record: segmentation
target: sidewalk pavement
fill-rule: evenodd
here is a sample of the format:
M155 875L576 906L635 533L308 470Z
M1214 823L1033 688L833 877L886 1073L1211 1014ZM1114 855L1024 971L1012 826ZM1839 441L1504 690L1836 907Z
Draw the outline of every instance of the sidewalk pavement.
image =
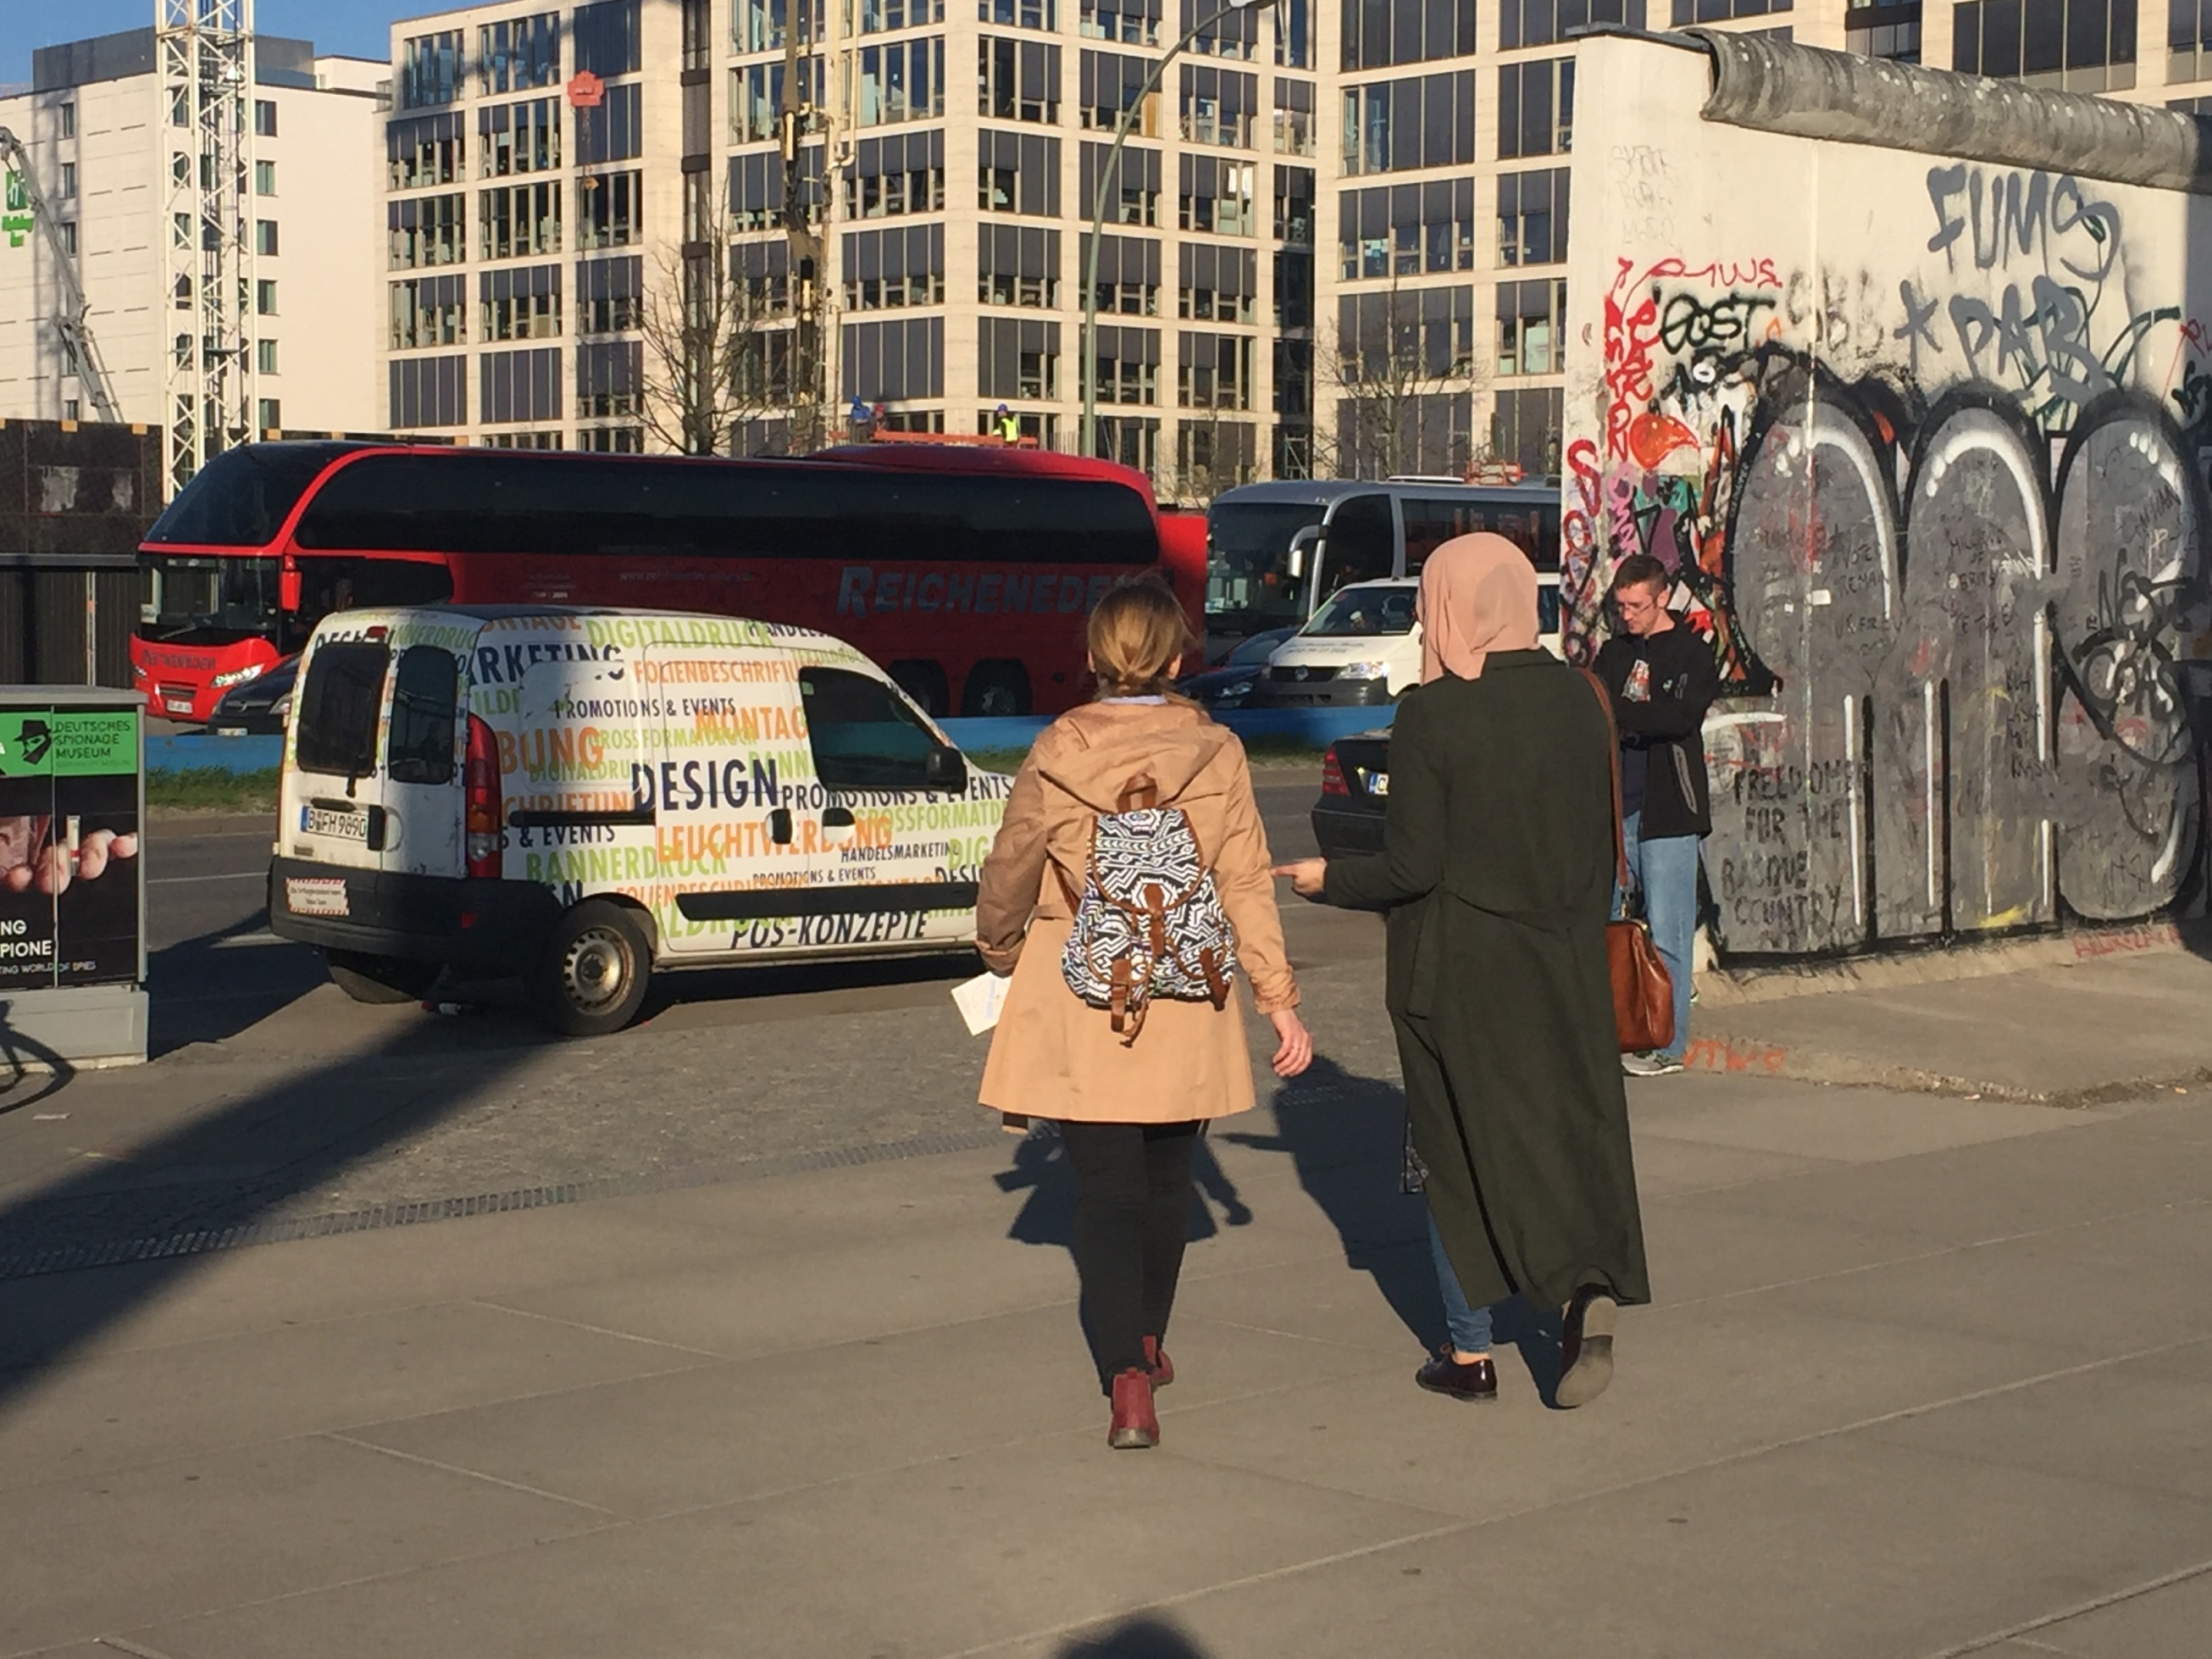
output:
M1523 1321L1494 1407L1420 1395L1410 1377L1436 1318L1414 1200L1396 1195L1396 1096L1386 1082L1328 1071L1214 1134L1156 1452L1114 1454L1074 1323L1065 1173L1046 1140L0 1283L0 1365L100 1304L113 1316L48 1368L0 1373L0 1651L94 1659L354 1659L355 1656L1179 1656L1519 1653L2129 1659L2201 1652L2212 1609L2212 1437L2205 1425L2212 1114L2172 1092L2082 1109L1700 1075L1637 1084L1632 1099L1657 1304L1625 1315L1615 1386L1580 1413L1547 1410L1548 1340Z

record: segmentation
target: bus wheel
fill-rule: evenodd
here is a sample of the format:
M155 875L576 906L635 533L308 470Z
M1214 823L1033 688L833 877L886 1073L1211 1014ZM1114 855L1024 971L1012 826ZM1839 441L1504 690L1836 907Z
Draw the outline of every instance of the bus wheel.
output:
M950 714L949 688L944 669L935 661L902 660L890 664L887 671L890 678L923 712L935 719Z
M985 663L974 669L968 677L963 696L963 715L972 718L1002 718L1025 715L1030 712L1030 690L1025 672L1016 664Z
M441 964L333 950L324 952L331 980L354 1001L371 1005L392 1005L421 1000L441 972Z
M632 1022L644 1000L652 965L652 948L645 930L632 910L613 902L594 899L575 904L560 920L528 977L527 988L538 1016L554 1030L567 1036L593 1036L616 1032Z

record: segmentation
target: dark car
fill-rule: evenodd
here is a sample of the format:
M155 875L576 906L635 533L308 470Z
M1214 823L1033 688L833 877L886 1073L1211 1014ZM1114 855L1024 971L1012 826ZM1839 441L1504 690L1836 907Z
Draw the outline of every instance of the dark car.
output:
M1312 825L1322 857L1381 852L1389 789L1389 730L1385 727L1339 739L1327 750L1323 761L1321 794L1311 812Z
M297 653L276 663L260 674L229 689L218 699L210 716L209 728L217 732L260 734L283 732L289 712L300 658Z
M1260 681L1270 656L1282 643L1297 632L1295 628L1285 627L1258 632L1239 641L1217 665L1179 680L1176 690L1203 705L1216 708L1243 707Z

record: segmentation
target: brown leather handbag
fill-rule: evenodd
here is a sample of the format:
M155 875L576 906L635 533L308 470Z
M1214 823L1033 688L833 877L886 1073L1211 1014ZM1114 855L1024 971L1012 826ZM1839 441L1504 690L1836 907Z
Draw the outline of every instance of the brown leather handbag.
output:
M1642 1053L1667 1048L1674 1036L1674 994L1670 973L1652 940L1647 923L1640 920L1609 920L1607 927L1607 957L1620 1053ZM1590 684L1605 713L1611 761L1612 805L1618 886L1625 891L1629 879L1624 839L1619 743L1608 692L1595 672L1585 667L1579 671Z

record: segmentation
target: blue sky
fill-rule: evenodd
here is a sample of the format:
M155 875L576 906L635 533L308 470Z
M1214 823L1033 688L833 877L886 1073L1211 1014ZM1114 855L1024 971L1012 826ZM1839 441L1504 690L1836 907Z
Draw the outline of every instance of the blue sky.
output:
M388 25L393 18L445 9L451 0L255 0L256 27L264 33L313 40L319 50L382 59L388 56ZM34 0L6 0L0 9L9 14L7 25L0 29L0 84L29 82L33 48L106 33L152 26L155 11L155 0L73 0L67 5L51 5Z

